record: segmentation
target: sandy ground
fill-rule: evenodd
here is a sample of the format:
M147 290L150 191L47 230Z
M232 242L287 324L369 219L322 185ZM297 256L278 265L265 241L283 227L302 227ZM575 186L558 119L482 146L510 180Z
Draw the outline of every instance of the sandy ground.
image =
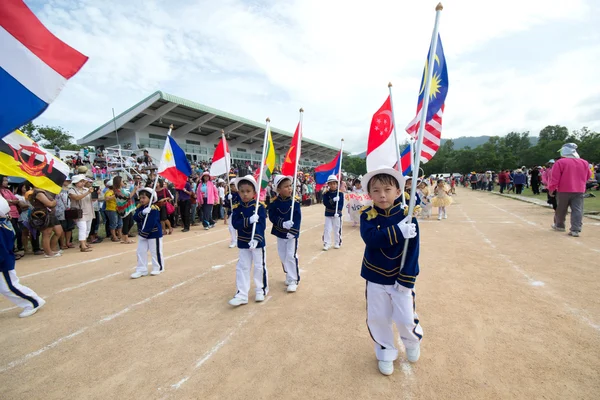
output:
M70 251L59 259L47 260L29 256L17 264L21 281L49 300L37 315L22 320L6 299L0 298L0 399L236 399L271 398L302 399L600 399L600 241L600 224L586 218L582 238L573 238L550 230L551 211L526 203L462 189L448 210L449 219L421 222L421 274L417 281L417 309L425 333L419 363L409 364L402 353L391 378L378 373L372 342L365 325L364 280L359 276L363 244L357 230L346 223L342 250L321 251L322 205L303 208L303 232L299 248L302 281L297 294L287 294L273 239L269 234L268 261L271 291L265 303L253 303L234 309L226 303L234 293L236 249L228 249L228 232L222 223L209 232L197 228L165 238L166 271L162 276L130 280L135 262L135 245L101 244L88 254Z

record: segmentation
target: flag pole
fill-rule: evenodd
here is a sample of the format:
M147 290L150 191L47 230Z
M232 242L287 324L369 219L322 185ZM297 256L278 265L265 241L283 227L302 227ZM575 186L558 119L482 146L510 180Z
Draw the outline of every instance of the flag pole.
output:
M266 117L266 124L263 142L263 146L261 160L261 165L259 170L258 183L259 190L258 191L256 201L255 210L254 214L258 214L260 203L260 195L262 187L262 177L264 172L265 164L265 154L267 145L268 135L270 124L270 118ZM250 240L251 242L254 238L256 229L256 223L254 223L252 227L252 232Z
M394 129L394 139L397 158L397 163L398 169L402 174L401 156L397 137L396 128L395 116L394 111L392 95L392 84L390 81L388 85L390 101L392 112L392 121ZM401 197L403 207L406 205L405 197L403 194Z
M342 168L343 148L344 140L342 137L341 141L340 154L340 158L339 162L340 168L338 178L338 189L337 187L338 192L337 197L338 197L338 201L336 201L336 207L335 214L338 214L339 198L341 192L340 191L340 186L342 174Z
M297 182L298 171L300 154L301 150L301 146L303 127L303 112L304 112L303 108L300 108L299 113L300 113L299 120L300 121L299 126L298 148L296 149L295 172L294 170L293 185L292 202L291 209L290 222L293 222L293 218L295 205L295 201Z
M224 148L224 155L226 163L226 168L227 184L227 188L229 191L230 196L231 194L230 181L229 172L231 167L230 164L230 159L228 164L227 159L227 149L225 146L226 140L224 131L222 128L221 132L222 138L222 144ZM229 199L230 203L230 207L232 211L233 210L233 206L232 199Z
M153 190L155 194L156 192L156 188L159 177L158 170L157 168L157 171L153 186ZM167 141L169 136L171 136L172 130L174 126L175 125L171 124L167 133ZM161 157L161 163L164 158L166 149L167 146L165 144L165 148L163 150ZM142 231L145 227L145 223L146 224L148 216L148 214L146 214L142 228ZM150 206L152 203L152 197L150 200ZM158 168L160 169L160 163Z
M427 117L429 102L429 96L431 84L438 41L439 21L443 7L440 2L436 7L436 14L429 55L427 72L424 91L423 106L422 108L415 151L415 161L413 166L411 188L411 192L407 216L412 219L412 217L416 201L416 194L418 173L420 166L421 156L420 158L423 140L423 135ZM405 239L404 248L400 268L401 272L406 260L408 244L409 239Z

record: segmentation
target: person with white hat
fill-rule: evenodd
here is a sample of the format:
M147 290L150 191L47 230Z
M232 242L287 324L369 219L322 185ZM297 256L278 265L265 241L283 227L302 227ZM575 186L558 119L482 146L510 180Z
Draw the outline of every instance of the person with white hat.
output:
M226 211L225 218L225 223L227 224L231 239L230 243L229 248L233 248L237 246L237 233L236 229L232 226L232 217L231 219L233 208L239 204L240 198L235 183L237 178L231 178L229 192L224 203L224 207Z
M21 284L15 270L15 261L14 246L15 234L9 217L10 206L4 197L0 196L0 270L2 274L2 279L0 279L0 293L17 306L23 309L19 316L23 318L35 314L46 302L32 290Z
M293 186L292 188L293 178L290 176L276 175L274 179L274 186L277 192L278 196L274 198L269 206L268 212L269 218L273 225L272 227L271 234L277 237L277 242L278 252L286 277L287 292L291 293L296 291L300 281L300 277L297 253L301 221L301 215L300 204L296 199L292 199ZM293 215L292 214L292 202L295 201Z
M266 227L266 212L264 206L260 203L256 212L257 195L260 189L259 185L251 174L237 179L235 183L241 200L239 204L234 206L232 217L232 223L237 232L237 245L239 249L239 257L236 267L236 283L237 291L234 297L228 303L235 307L248 303L248 294L251 286L250 271L254 263L255 301L259 302L264 301L269 290L268 283L268 273L266 263L266 248L264 232Z
M147 258L148 253L150 251L153 269L150 274L154 276L161 274L164 270L163 245L163 236L162 227L160 219L160 207L154 204L157 202L157 196L154 190L148 187L142 187L137 190L137 194L139 198L139 203L134 213L133 219L137 223L138 231L137 262L136 270L130 277L136 279L148 275Z
M408 209L402 205L400 197L403 193L404 178L401 172L389 167L381 167L376 170L368 172L363 178L363 182L374 204L364 209L361 215L360 235L366 245L362 262L361 275L366 281L367 325L375 346L375 351L380 372L385 375L391 375L394 369L393 362L398 357L392 321L395 323L406 350L408 361L416 362L420 355L420 343L423 333L415 308L415 297L414 286L419 270L418 260L419 250L418 226L416 218L404 216ZM401 264L406 238L408 242L406 258L403 268Z
M92 221L94 217L94 213L92 204L91 195L94 192L90 182L88 182L85 175L74 175L72 179L73 187L68 192L69 198L71 202L71 208L82 210L81 214L81 218L75 219L78 230L78 238L81 252L88 252L93 250L87 242L87 238L91 229Z
M338 189L338 179L336 175L330 175L327 180L328 191L323 194L323 203L325 207L325 224L323 238L324 243L323 250L326 251L331 248L331 235L333 230L334 238L334 249L340 249L342 242L342 212L344 205L344 196Z

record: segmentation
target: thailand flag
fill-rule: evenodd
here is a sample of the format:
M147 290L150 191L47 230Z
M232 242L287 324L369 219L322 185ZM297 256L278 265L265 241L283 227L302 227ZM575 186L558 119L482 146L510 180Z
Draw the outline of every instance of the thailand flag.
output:
M328 177L331 175L339 175L341 172L341 150L331 162L321 165L315 168L315 175L316 191L320 190L327 182Z
M44 26L29 9L22 0L2 0L0 7L0 87L2 91L0 98L0 138L12 132L24 124L38 117L58 95L68 80L78 72L88 59L88 58L58 39L49 31Z
M407 176L412 171L411 150L410 145L407 145L405 149L402 151L401 156L401 168L400 168L404 176Z
M188 178L192 172L190 165L183 150L179 146L173 138L169 135L167 139L158 171L159 175L167 179L174 184L175 188L181 190L184 188Z
M229 173L231 164L230 151L226 140L224 136L222 136L221 140L215 149L210 170L210 176L219 176L224 174Z

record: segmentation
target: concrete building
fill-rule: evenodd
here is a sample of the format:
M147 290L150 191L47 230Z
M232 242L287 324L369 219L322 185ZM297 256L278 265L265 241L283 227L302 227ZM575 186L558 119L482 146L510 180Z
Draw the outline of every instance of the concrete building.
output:
M79 145L108 147L119 145L126 150L133 150L138 154L147 149L153 158L160 160L169 126L174 125L172 136L187 154L189 161L208 161L212 156L221 134L221 130L225 131L234 164L246 162L260 163L265 124L246 119L175 96L163 92L157 91L127 110L77 141ZM308 139L303 139L302 146L301 167L312 167L333 160L339 149ZM270 126L276 153L280 166L290 145L293 133Z

